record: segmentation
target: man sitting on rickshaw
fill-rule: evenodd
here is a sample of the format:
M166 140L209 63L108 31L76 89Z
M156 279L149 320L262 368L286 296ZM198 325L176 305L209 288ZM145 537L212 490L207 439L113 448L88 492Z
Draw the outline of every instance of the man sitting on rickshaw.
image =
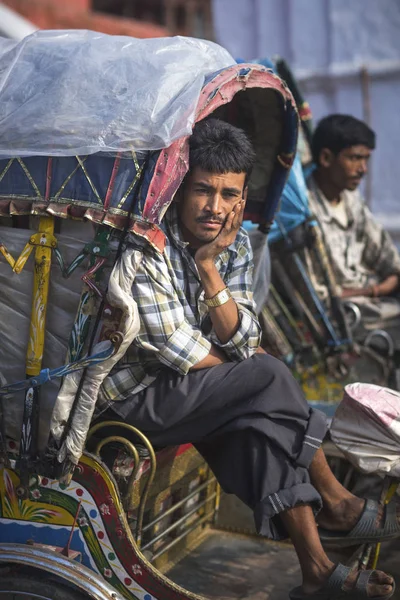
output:
M400 255L389 235L375 219L363 202L358 187L368 168L368 161L375 146L375 134L366 124L350 116L337 114L322 119L313 135L312 150L316 168L308 180L310 210L318 219L337 282L342 290L342 297L356 303L361 310L362 324L366 330L385 329L393 336L396 348L400 349L400 338L398 333L400 325L400 302L394 297L399 288L400 266ZM317 265L312 265L311 270L314 274L316 287L322 297L327 296L327 291L322 284Z
M252 256L248 236L241 226L254 153L244 132L222 121L210 119L197 124L190 140L189 171L164 219L166 246L162 255L143 241L143 256L133 287L133 296L137 302L141 324L140 331L124 361L104 382L99 400L107 416L117 417L140 428L156 447L192 442L209 464L224 490L235 494L254 511L255 522L259 533L277 540L290 536L297 552L303 575L303 585L290 593L292 598L341 598L344 590L350 599L356 591L364 597L390 598L394 588L393 578L375 570L370 578L341 565L334 565L324 552L320 541L325 538L342 546L379 539L390 539L400 534L400 529L394 506L381 511L376 503L356 498L339 484L328 467L321 445L327 429L324 415L308 406L299 386L283 363L260 350L260 329L252 296Z

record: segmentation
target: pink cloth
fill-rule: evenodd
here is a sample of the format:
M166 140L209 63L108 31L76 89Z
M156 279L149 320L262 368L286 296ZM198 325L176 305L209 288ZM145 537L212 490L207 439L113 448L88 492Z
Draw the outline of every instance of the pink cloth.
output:
M396 391L371 384L356 383L346 386L343 399L337 410L332 423L331 432L332 439L338 447L353 464L364 472L372 473L389 474L395 477L400 477L400 394Z

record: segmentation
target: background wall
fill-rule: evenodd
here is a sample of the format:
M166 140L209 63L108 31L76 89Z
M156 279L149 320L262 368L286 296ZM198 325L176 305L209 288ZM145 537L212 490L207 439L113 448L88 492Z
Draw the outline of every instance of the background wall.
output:
M311 107L315 121L332 112L343 112L365 119L370 111L370 124L377 134L377 149L373 155L371 166L370 189L364 183L364 191L371 200L371 207L378 217L396 236L400 235L400 164L398 152L400 133L400 0L214 0L214 25L217 41L224 46L236 57L248 59L279 54L289 62Z

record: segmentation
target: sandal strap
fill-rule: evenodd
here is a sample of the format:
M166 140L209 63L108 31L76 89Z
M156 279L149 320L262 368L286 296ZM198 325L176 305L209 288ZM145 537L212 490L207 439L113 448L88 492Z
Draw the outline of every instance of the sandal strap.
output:
M339 562L335 569L331 575L324 589L329 590L329 592L335 592L338 594L343 590L343 586L348 576L352 570L352 568L344 565Z
M355 593L354 598L356 600L364 600L369 597L368 594L368 585L372 574L373 574L377 571L371 570L364 570L360 572L355 585L354 588Z
M396 505L394 501L384 506L383 525L380 527L375 527L379 509L379 503L371 499L367 500L362 514L358 522L354 527L349 537L360 538L366 537L380 539L384 533L385 536L397 534L396 533L400 531L400 528L397 522Z
M377 517L379 506L377 501L368 499L365 503L363 511L358 521L351 532L351 537L356 537L373 536L376 531L375 524Z
M384 523L383 527L388 533L393 534L397 533L400 529L397 518L397 504L393 501L385 505Z

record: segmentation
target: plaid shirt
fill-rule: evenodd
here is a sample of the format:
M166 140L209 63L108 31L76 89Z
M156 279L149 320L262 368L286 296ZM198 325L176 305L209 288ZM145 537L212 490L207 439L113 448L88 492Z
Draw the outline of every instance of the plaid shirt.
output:
M155 380L158 372L164 365L184 375L195 365L209 354L212 343L221 348L231 361L240 361L252 355L260 344L260 327L257 319L252 289L252 274L253 270L252 253L248 236L244 229L240 228L234 243L216 258L216 267L238 305L240 321L238 329L227 343L222 344L213 330L208 308L204 302L204 292L194 259L180 233L176 208L172 205L164 218L164 226L167 239L163 255L146 244L142 261L138 269L132 291L138 306L141 325L139 333L124 358L106 379L102 387L101 400L107 402L124 400L142 390Z

